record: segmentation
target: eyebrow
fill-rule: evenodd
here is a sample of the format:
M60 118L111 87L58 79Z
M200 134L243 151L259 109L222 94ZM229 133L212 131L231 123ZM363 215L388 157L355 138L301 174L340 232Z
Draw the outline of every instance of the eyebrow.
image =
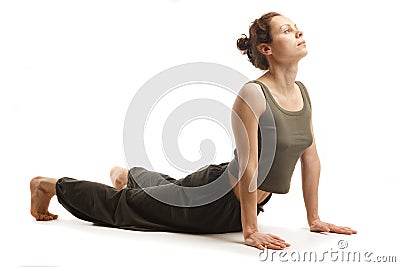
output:
M281 24L280 31L282 27L287 26L291 26L291 25L287 23L282 25ZM296 28L297 28L297 25L296 24L292 25Z

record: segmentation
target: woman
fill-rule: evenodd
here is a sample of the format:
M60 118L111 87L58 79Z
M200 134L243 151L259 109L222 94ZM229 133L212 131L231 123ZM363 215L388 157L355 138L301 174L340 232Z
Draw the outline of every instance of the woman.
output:
M80 219L107 226L133 230L150 231L163 231L197 233L221 233L239 231L243 232L245 244L260 249L283 249L291 245L273 234L257 232L257 216L274 193L287 193L294 167L299 158L301 159L304 202L306 206L308 223L312 232L333 232L343 234L353 234L357 232L348 227L343 227L321 221L318 215L318 185L320 170L320 164L312 131L311 104L306 88L299 82L295 82L299 60L307 54L306 46L302 33L291 20L277 13L271 12L255 20L251 25L249 37L245 35L238 40L237 47L248 56L250 62L256 67L266 71L261 77L244 85L235 101L232 111L232 125L236 143L235 156L232 161L219 164L211 164L181 179L177 180L167 175L140 167L134 167L129 170L121 167L112 167L110 175L114 188L104 184L65 177L58 179L38 176L31 180L31 214L38 221L56 220L58 216L49 212L48 208L51 198L56 194L59 201L67 210ZM231 189L220 198L205 205L186 207L169 205L150 196L149 192L175 196L182 194L179 186L192 187L208 184L219 179ZM262 130L268 131L272 119L269 114L273 115L274 127L276 134L276 149L268 171L265 175L261 172L259 166L266 166L261 148Z

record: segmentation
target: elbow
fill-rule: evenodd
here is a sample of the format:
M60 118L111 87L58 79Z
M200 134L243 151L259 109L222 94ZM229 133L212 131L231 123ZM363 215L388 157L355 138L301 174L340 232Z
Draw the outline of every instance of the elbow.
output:
M316 150L308 151L306 150L301 156L301 163L305 165L313 164L321 162L320 161L318 154Z
M246 167L243 171L244 172L240 172L239 179L239 191L241 195L244 194L252 193L257 190L257 186L258 168L259 167L252 165Z
M318 171L321 167L320 159L319 159L318 155L312 155L314 156L302 157L301 160L301 169L305 171L318 169Z
M239 180L246 180L250 179L256 175L258 170L258 165L256 164L248 164L245 166L240 166L239 169ZM246 179L241 179L244 178Z

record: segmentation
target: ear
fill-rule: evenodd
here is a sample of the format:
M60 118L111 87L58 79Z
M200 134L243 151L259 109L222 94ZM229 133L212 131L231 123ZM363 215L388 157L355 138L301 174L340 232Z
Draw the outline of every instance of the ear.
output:
M271 48L268 44L264 43L262 43L258 45L257 48L261 54L268 56L272 54L272 52Z

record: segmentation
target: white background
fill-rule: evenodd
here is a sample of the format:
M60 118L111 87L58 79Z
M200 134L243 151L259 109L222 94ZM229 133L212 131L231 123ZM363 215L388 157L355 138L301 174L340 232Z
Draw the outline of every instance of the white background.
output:
M0 153L2 180L0 199L1 213L1 266L140 266L144 264L183 265L227 264L231 266L268 264L258 261L256 249L242 244L241 233L204 236L139 232L97 228L70 215L53 198L50 209L61 216L58 221L46 223L35 222L29 213L29 180L36 175L55 177L66 176L109 184L108 171L114 165L125 166L122 137L125 112L136 91L149 79L161 71L179 64L199 61L223 64L239 71L252 79L261 75L236 48L236 39L243 33L247 33L250 22L269 11L277 11L289 17L303 30L309 53L301 62L298 77L308 88L313 106L313 122L317 146L322 165L320 188L320 215L323 220L352 227L360 232L355 236L323 235L308 232L301 189L299 164L294 173L290 192L285 195L274 195L258 219L260 231L273 233L283 237L292 244L292 249L329 250L336 247L337 240L346 239L351 251L372 251L376 255L396 255L395 245L398 238L399 166L398 93L399 31L398 1L232 1L222 0L183 1L1 1L0 6ZM202 136L193 135L185 140L189 147L185 155L193 160L197 157ZM152 154L162 154L152 149ZM223 161L231 160L228 155Z

